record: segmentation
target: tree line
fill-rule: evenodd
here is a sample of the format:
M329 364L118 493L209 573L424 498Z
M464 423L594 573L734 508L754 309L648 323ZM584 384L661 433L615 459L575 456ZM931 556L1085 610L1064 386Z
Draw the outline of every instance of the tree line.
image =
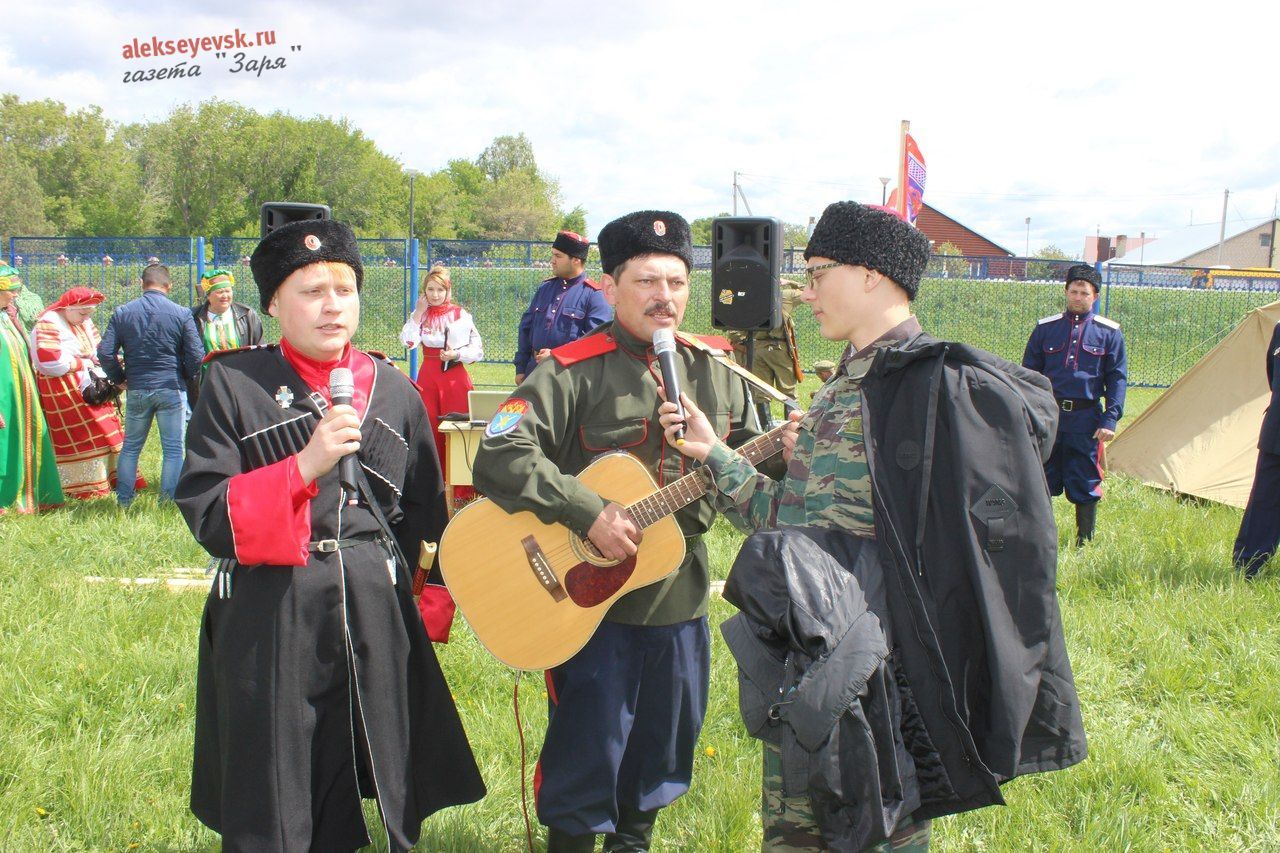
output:
M409 230L410 183L414 190L414 237L547 240L558 228L586 231L586 212L581 206L563 210L558 183L538 168L531 143L523 133L499 136L473 160L456 159L432 173L413 174L346 119L300 118L280 112L266 114L219 99L174 108L162 121L127 124L111 121L96 105L72 111L56 100L25 101L9 93L0 96L0 236L153 235L257 236L260 204L267 201L324 202L364 237L403 237Z

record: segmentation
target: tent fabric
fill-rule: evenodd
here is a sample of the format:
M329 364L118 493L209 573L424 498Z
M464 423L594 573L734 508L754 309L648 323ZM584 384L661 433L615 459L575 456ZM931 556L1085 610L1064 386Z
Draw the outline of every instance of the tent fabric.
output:
M1115 438L1106 449L1107 467L1153 486L1238 507L1245 507L1254 477L1259 431L1270 396L1265 367L1269 342L1276 323L1280 321L1280 301L1250 311L1238 327L1169 388L1164 394Z

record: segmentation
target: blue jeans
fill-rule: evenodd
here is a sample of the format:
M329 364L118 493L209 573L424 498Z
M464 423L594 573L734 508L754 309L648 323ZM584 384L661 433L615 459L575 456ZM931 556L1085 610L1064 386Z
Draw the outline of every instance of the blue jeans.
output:
M124 441L117 469L117 499L121 506L128 507L134 499L139 457L148 436L153 418L158 422L163 459L160 486L162 499L173 500L183 461L186 423L188 412L185 391L173 389L136 390L127 389L126 396Z

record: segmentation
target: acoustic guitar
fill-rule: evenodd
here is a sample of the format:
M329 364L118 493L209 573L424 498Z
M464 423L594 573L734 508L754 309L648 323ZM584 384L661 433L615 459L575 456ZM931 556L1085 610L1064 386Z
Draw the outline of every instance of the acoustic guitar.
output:
M443 532L438 557L444 580L458 607L483 645L499 660L519 670L544 670L568 660L586 644L615 600L634 590L660 581L677 569L685 557L685 539L673 513L704 496L710 486L710 473L703 466L660 489L642 462L626 452L611 452L596 458L577 477L582 483L605 499L623 505L644 534L636 554L622 561L605 560L588 541L561 524L544 524L530 511L507 513L486 497L477 500L458 511ZM740 447L737 452L755 465L782 451L782 425Z

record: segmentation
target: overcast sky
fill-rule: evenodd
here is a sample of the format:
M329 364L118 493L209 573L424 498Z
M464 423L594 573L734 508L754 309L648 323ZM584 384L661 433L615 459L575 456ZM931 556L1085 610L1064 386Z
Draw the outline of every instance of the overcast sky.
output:
M1217 222L1226 188L1231 189L1228 222L1270 217L1280 190L1280 126L1274 57L1280 5L1223 0L1199 7L1192 21L1167 3L965 4L950 2L644 2L386 2L367 10L352 2L223 2L211 13L205 4L72 1L52 6L7 0L0 42L0 89L28 99L53 98L76 108L96 103L116 122L161 119L177 104L221 97L264 111L348 118L408 168L432 171L454 158L474 158L496 135L525 132L543 170L559 180L565 207L585 206L591 233L622 212L651 207L674 209L691 219L732 209L732 177L736 170L753 213L802 223L836 199L880 202L882 176L894 174L900 120L907 119L928 163L926 201L1019 255L1029 243L1032 253L1049 243L1079 254L1086 233L1159 235L1190 222ZM124 84L125 72L172 66L186 57L124 60L121 48L132 42L221 34L237 27L246 32L275 30L276 46L246 50L246 58L285 56L284 69L232 74L230 60L199 56L202 77Z

